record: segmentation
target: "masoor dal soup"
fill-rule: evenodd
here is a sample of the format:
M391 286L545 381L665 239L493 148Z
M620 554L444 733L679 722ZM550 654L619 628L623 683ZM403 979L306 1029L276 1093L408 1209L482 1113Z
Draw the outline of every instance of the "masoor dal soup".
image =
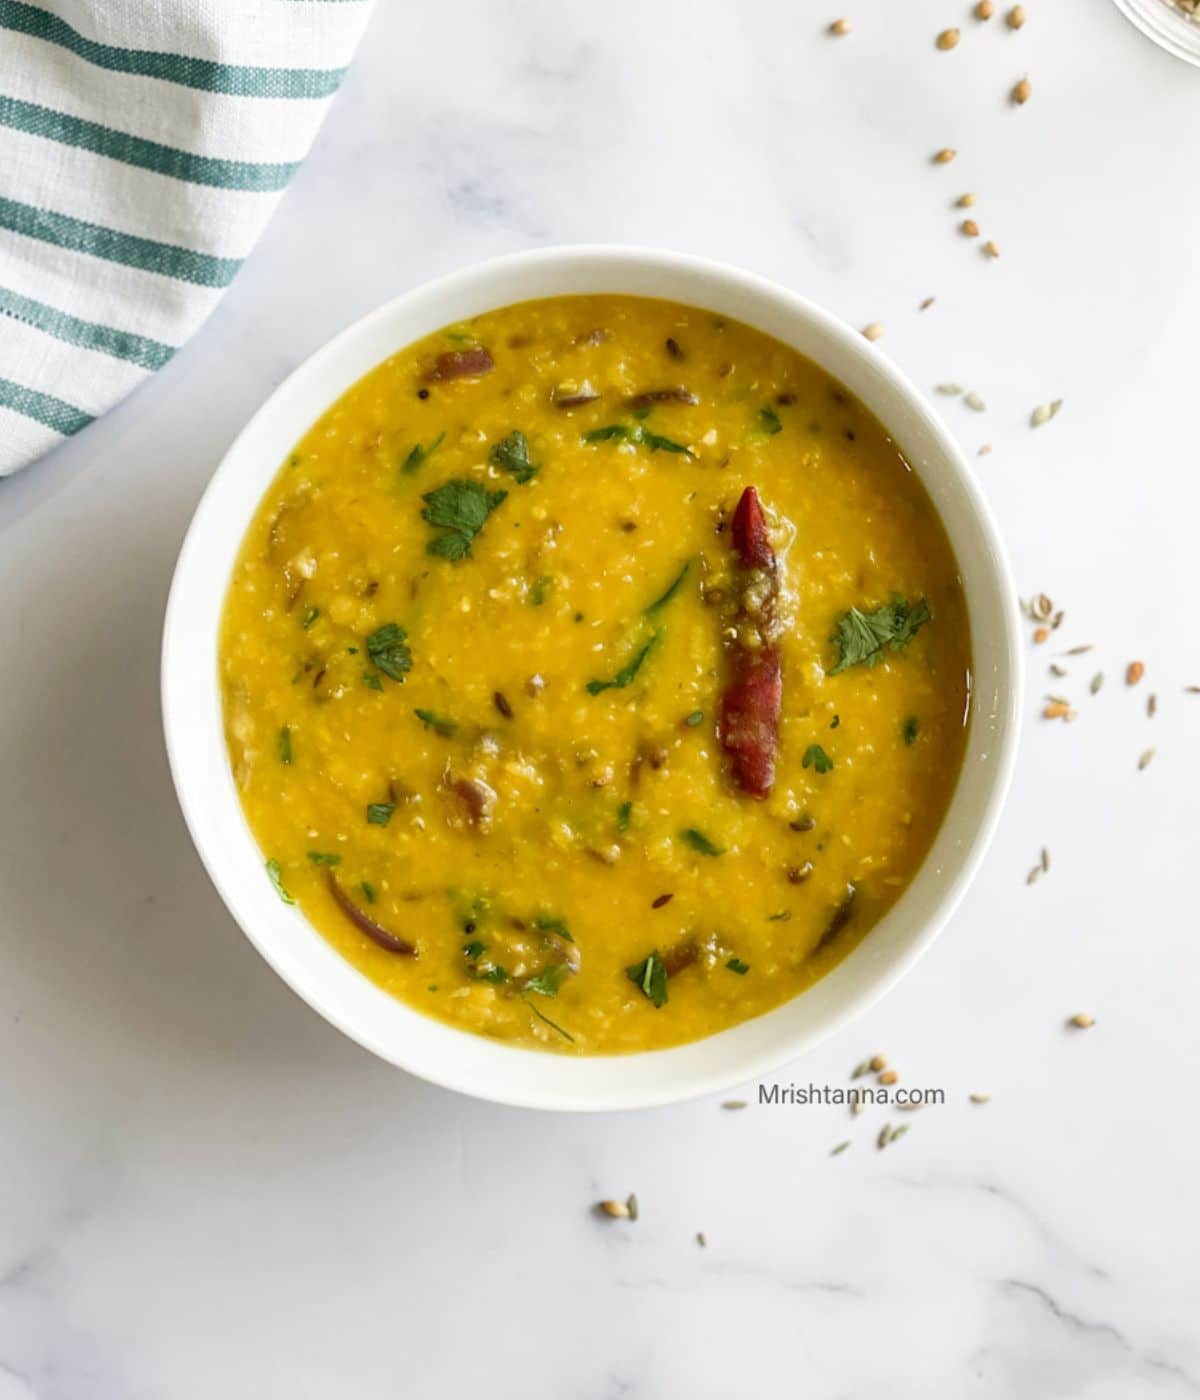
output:
M961 764L969 700L970 634L955 560L929 497L879 423L838 383L782 343L702 310L640 298L597 296L526 302L445 329L383 362L325 413L282 466L247 533L228 593L219 652L228 744L243 808L275 887L364 975L417 1009L487 1037L569 1053L630 1052L693 1040L775 1007L810 986L856 946L912 880L944 815Z

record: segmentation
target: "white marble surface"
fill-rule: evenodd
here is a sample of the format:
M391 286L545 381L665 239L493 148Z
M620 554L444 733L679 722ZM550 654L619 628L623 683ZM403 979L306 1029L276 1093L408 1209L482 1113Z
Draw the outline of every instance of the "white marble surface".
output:
M470 1L431 7L382 0L359 63L283 210L211 325L167 370L106 421L0 491L0 1126L0 1400L205 1400L248 1397L774 1397L1167 1400L1200 1393L1200 1141L1195 1088L1200 721L1200 633L1196 625L1196 368L1199 75L1152 48L1103 0L1031 0L1023 32L972 23L961 0L845 0L856 32L835 42L814 0ZM886 321L884 347L924 386L952 379L979 390L988 412L941 403L967 449L995 444L976 467L1004 527L1022 589L1045 589L1068 610L1061 642L1097 646L1049 688L1040 651L1029 671L1030 700L1055 687L1080 700L1076 725L1028 724L1014 796L982 875L940 946L878 1010L781 1077L839 1084L862 1054L885 1047L912 1083L945 1086L951 1103L915 1114L911 1134L883 1154L838 1108L721 1110L716 1102L594 1120L500 1110L432 1089L372 1060L307 1011L249 949L205 880L176 811L161 745L156 678L160 620L174 554L211 468L254 406L311 349L382 298L465 261L545 241L657 243L739 262L814 296L855 324ZM955 234L951 197L978 189L978 221L1004 252L995 264ZM637 1225L596 1220L589 1203L635 1189L643 1205ZM1062 415L1034 434L1028 410L1061 395ZM932 36L949 22L964 27L955 53L935 53ZM1054 869L1032 889L1023 879L1045 843ZM1138 693L1117 682L1132 657L1149 665ZM1019 112L1004 97L1026 72L1035 95ZM954 166L931 168L928 153L948 143L961 151ZM1099 1018L1089 1033L1061 1029L1080 1008ZM1103 667L1110 682L1094 701L1085 681Z

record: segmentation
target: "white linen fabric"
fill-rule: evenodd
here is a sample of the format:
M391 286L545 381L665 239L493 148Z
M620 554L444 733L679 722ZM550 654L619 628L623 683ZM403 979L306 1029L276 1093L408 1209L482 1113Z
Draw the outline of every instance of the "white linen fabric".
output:
M13 473L94 420L162 365L204 321L232 281L307 152L356 48L372 7L370 0L0 0L0 477Z

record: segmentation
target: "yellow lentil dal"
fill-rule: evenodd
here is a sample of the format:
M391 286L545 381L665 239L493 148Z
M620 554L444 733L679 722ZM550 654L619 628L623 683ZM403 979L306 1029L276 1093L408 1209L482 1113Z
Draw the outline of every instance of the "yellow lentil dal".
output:
M702 310L646 299L597 295L525 302L440 331L379 365L325 412L280 469L246 535L225 603L219 659L229 751L245 814L279 890L367 977L417 1009L479 1034L566 1053L630 1052L691 1041L768 1010L806 989L856 945L911 881L941 822L961 767L969 698L970 639L956 562L929 497L877 420L822 370L776 340ZM728 522L745 487L757 488L778 562L775 607L782 692L774 782L762 801L733 784L718 725L747 603Z

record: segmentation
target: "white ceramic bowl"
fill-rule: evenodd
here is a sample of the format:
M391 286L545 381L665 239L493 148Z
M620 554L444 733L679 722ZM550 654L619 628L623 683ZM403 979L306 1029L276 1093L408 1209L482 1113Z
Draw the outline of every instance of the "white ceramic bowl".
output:
M300 996L341 1030L377 1055L432 1082L494 1101L540 1108L595 1110L655 1105L721 1090L764 1074L801 1054L876 1000L916 961L947 921L977 867L996 823L1013 764L1019 716L1020 662L1016 597L992 517L957 446L914 387L863 337L801 297L753 275L686 256L614 247L570 247L525 253L472 267L402 295L349 328L295 371L266 402L231 447L201 500L180 554L166 615L163 662L164 731L179 799L200 856L228 908L263 956ZM246 526L282 460L315 419L361 376L398 349L449 323L526 299L578 293L621 293L673 299L741 320L793 346L840 380L886 425L921 478L940 512L959 560L972 627L975 668L972 718L962 774L942 829L909 889L857 949L816 986L774 1011L690 1045L625 1056L571 1057L516 1048L463 1032L425 1016L383 992L334 951L297 910L281 903L264 873L264 861L240 809L223 736L217 660L218 627L226 588Z

